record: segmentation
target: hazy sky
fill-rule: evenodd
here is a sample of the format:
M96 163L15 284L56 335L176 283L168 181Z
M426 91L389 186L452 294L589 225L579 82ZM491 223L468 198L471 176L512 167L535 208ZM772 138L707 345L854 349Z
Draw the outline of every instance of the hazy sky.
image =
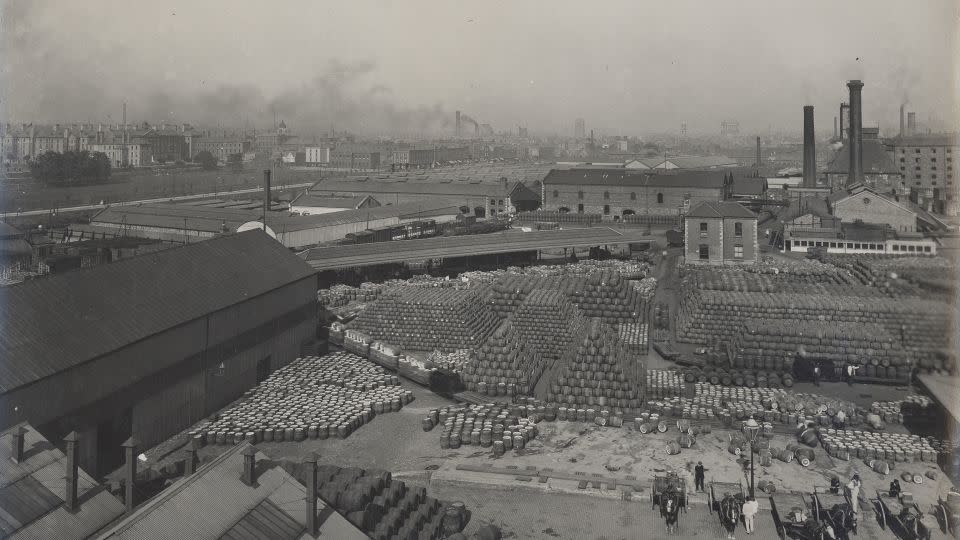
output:
M571 133L574 118L585 117L588 128L630 134L677 130L686 121L691 132L716 133L723 118L737 119L748 132L771 127L800 131L803 104L816 105L818 130L830 131L848 79L863 78L864 122L895 128L900 103L907 99L920 120L958 118L960 1L954 0L653 1L487 1L368 1L166 0L159 2L120 0L1 0L0 63L3 67L0 115L14 121L120 121L121 101L127 100L129 121L164 120L271 126L275 112L295 129L348 129L364 133L450 130L456 108L499 130L526 124L533 131Z

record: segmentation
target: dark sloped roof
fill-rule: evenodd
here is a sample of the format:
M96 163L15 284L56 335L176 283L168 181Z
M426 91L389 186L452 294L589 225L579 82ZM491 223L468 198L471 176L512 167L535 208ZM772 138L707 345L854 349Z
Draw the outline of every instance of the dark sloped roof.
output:
M741 178L735 178L731 187L731 194L736 195L758 196L763 194L767 186L766 179L761 177L745 177Z
M543 180L544 185L603 185L612 186L713 188L720 189L724 184L724 176L729 171L692 171L652 173L645 170L613 169L575 169L552 169Z
M179 480L109 529L101 539L115 539L148 540L166 538L201 538L205 539L228 538L307 539L305 503L306 488L280 466L258 468L257 486L246 485L241 480L243 453L251 445L242 443L202 466L192 475ZM366 535L318 498L319 537L341 540L366 539ZM259 463L269 458L261 452L256 452L256 458ZM267 528L262 520L274 521L275 526Z
M688 213L686 217L705 218L739 218L756 219L758 216L740 204L735 202L724 202L706 201L701 203Z
M3 538L23 538L79 540L86 539L124 513L124 505L107 491L101 489L95 480L82 470L78 470L78 493L79 507L71 512L63 505L66 494L66 456L29 424L18 424L0 434L0 460L3 464L0 470L0 533ZM24 459L19 463L11 461L13 434L19 427L24 427Z
M320 208L333 208L356 209L367 199L371 197L370 195L351 197L341 197L319 196L308 193L304 193L291 202L291 206L313 207Z
M901 172L880 141L875 139L863 139L862 145L863 174L901 174ZM830 162L828 163L824 172L830 174L847 174L849 169L849 145L845 143L834 155Z
M791 200L788 206L782 208L777 214L777 220L784 223L790 222L799 217L807 214L811 214L821 218L833 218L826 201L820 197L810 196Z
M0 289L0 392L6 392L67 369L157 333L310 276L313 270L283 246L259 231L249 231L102 265L29 281ZM142 366L143 372L150 372L150 366Z
M0 238L6 239L15 238L24 238L24 233L18 229L6 223L7 222L0 221Z

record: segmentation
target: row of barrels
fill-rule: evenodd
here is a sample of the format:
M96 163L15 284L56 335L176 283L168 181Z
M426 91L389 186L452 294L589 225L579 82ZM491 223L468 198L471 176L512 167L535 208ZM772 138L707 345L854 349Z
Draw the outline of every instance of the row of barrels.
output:
M784 387L789 388L793 386L795 381L792 372L761 371L752 371L741 369L728 369L712 367L702 368L690 367L683 370L684 380L689 383L708 383L714 385L743 387L750 388L779 388Z
M334 353L326 356L300 358L274 372L262 383L245 393L241 400L220 412L215 419L191 437L205 444L235 444L244 440L251 443L279 441L300 441L308 439L344 438L377 415L399 410L413 399L413 393L399 386L399 380L368 361L350 353Z
M645 395L649 398L657 399L683 395L686 387L685 382L685 377L679 372L672 370L651 369L646 371L645 380Z
M855 430L841 430L827 429L819 431L819 438L822 445L829 455L846 460L857 458L866 460L871 459L893 462L936 462L938 452L928 440L917 436L884 432L878 433Z

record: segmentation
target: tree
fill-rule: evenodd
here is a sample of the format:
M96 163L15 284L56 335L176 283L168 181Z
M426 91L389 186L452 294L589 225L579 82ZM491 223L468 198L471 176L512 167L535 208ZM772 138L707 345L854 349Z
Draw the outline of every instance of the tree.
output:
M69 151L62 154L54 152L47 152L29 161L29 167L33 178L53 186L72 184L84 185L107 182L110 178L111 172L110 159L102 152L81 152Z
M217 167L217 161L212 154L208 151L202 151L195 156L193 161L200 164L204 170L215 170Z
M243 164L243 157L241 153L230 154L227 158L227 163L230 169L234 171L238 171L242 170Z

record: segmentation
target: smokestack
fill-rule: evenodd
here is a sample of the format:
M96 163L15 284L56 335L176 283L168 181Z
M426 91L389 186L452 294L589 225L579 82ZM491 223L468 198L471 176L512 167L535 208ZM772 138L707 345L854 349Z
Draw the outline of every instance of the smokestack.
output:
M835 140L839 138L838 129L838 117L834 116L834 125L833 123L834 130L834 137L833 135L834 140Z
M311 536L316 536L317 532L317 503L318 459L316 453L311 452L307 457L305 461L307 468L307 479L305 499L306 505L306 522L307 534Z
M849 106L846 102L840 104L840 117L839 121L840 137L842 139L848 138L849 134Z
M862 117L861 92L864 85L861 80L850 80L847 85L849 90L850 108L850 136L849 140L850 150L850 162L848 176L848 184L855 183L863 182L862 140Z
M24 458L24 449L25 435L27 431L25 427L20 426L15 430L13 431L11 445L11 457L15 463L21 463Z
M916 134L916 112L907 112L907 134L912 136Z
M456 138L460 138L461 134L461 113L458 109L455 114L456 114L455 127L456 134Z
M64 500L67 510L72 511L76 510L78 506L78 443L79 439L76 432L72 430L64 439L66 446L66 461L65 465L66 473L65 499Z
M759 168L762 162L761 149L761 140L760 136L756 136L756 166Z
M137 473L137 458L138 460L137 450L139 443L135 438L131 437L121 444L124 449L126 462L124 467L125 495L125 505L127 514L132 512L135 506L135 497L134 490Z
M243 468L241 477L241 481L245 484L252 487L256 487L256 474L255 470L256 464L256 455L257 451L255 447L248 444L241 453L243 457Z
M899 136L902 137L905 135L905 105L901 104L899 111Z
M803 151L803 186L809 188L816 187L816 162L815 139L814 116L814 106L803 106L803 138L804 142Z
M263 218L264 229L266 232L266 217L271 205L271 171L267 168L264 172L264 195Z

